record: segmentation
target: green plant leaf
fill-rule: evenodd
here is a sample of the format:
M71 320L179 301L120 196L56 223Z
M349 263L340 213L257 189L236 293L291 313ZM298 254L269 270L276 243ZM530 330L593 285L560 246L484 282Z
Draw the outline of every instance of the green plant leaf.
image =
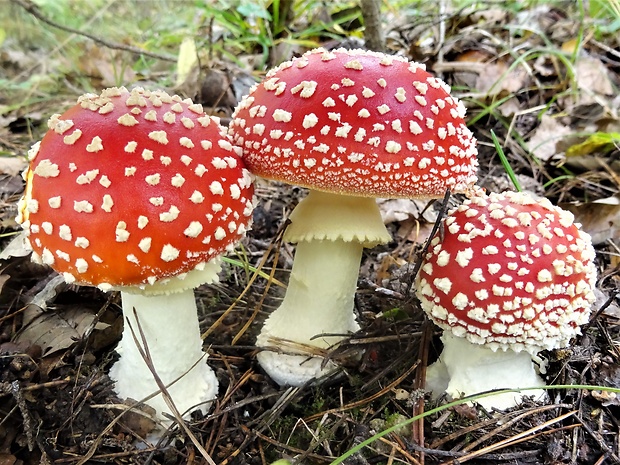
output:
M620 133L615 132L613 133L608 133L598 132L591 135L584 141L578 144L572 146L565 151L567 157L588 155L594 153L608 153L620 144Z
M262 5L258 3L244 1L236 8L239 13L245 17L254 18L262 18L267 20L271 20L271 16L268 10Z
M245 263L240 260L235 259L228 257L222 257L223 261L232 265L247 269L248 270L253 273L258 273L258 275L264 279L271 281L274 284L283 288L287 288L285 284L275 278L271 278L268 274L247 263Z

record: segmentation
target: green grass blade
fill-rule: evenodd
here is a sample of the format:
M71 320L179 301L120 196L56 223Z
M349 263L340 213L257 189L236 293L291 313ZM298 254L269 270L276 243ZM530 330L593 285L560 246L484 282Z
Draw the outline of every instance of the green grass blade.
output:
M286 285L280 281L274 278L270 277L270 275L260 270L253 266L248 263L245 263L240 260L235 259L228 257L222 257L223 261L229 264L248 270L253 273L257 273L261 277L272 282L274 284L281 287L286 288Z
M522 189L518 180L513 170L508 161L496 135L492 129L491 134L493 142L501 162L510 179L517 191L521 192Z

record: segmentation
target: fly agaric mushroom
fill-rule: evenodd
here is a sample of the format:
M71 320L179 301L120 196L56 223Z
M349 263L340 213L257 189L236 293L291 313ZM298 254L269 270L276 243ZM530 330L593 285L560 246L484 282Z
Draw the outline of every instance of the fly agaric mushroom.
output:
M352 309L363 248L389 242L391 238L382 221L375 197L431 198L443 196L447 188L455 192L466 192L475 184L477 163L475 140L463 121L465 108L451 93L447 85L424 70L423 65L375 52L342 49L331 51L316 49L271 70L263 82L255 86L237 107L229 130L235 143L242 148L244 160L251 172L263 177L311 188L309 195L292 212L285 239L298 244L286 295L280 307L269 316L257 340L258 347L276 349L259 352L258 360L267 373L279 384L296 386L335 368L333 364L324 365L325 359L295 353L294 346L286 345L283 339L324 349L342 340L347 333L359 329Z
M96 286L105 291L120 290L126 325L117 350L121 357L110 371L120 397L141 400L159 389L133 338L142 343L139 327L144 334L152 363L179 411L183 413L198 408L205 411L217 392L217 378L204 359L193 289L200 284L214 282L220 269L220 254L231 248L245 232L252 210L253 189L248 171L217 120L204 114L201 106L163 92L138 89L110 88L98 95L87 94L79 98L78 103L63 114L50 117L48 133L29 152L30 164L25 174L27 184L17 220L25 230L33 250L33 260L50 266L63 275L67 282ZM147 401L158 413L171 412L161 394Z
M588 321L596 282L595 254L589 235L580 229L571 213L553 205L548 199L534 197L525 193L508 192L474 196L444 217L442 232L433 237L416 280L416 289L423 309L433 322L444 330L442 338L444 348L438 362L430 366L428 374L431 386L456 398L498 388L518 389L545 385L536 372L531 358L542 350L567 347L572 338L580 333L580 326ZM516 405L526 396L543 397L543 389L518 393L505 393L476 400L486 408L506 409Z

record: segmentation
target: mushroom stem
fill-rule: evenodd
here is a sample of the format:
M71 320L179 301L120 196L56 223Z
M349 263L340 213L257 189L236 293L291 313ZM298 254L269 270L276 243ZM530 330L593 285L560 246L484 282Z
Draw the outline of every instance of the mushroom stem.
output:
M284 352L282 353L266 350L258 354L259 363L277 384L298 386L313 378L318 377L335 369L335 365L330 363L322 369L323 357L311 357L312 353L308 351L303 355L287 355L283 353L303 353L303 348L285 342L289 341L325 349L343 339L347 333L359 330L353 310L358 274L363 248L359 242L345 242L341 240L315 240L303 241L298 244L286 295L281 305L268 318L256 342L259 347L269 348ZM338 336L318 336L324 333L338 334Z
M530 354L526 351L516 352L512 350L492 350L482 345L469 342L466 338L453 336L444 332L441 338L444 348L437 361L428 367L426 388L438 396L445 392L454 399L496 389L519 389L545 386L544 382L537 374ZM488 410L493 408L503 410L516 406L526 397L532 396L535 400L546 399L546 392L541 389L529 389L521 392L513 392L498 394L478 399L474 401Z
M160 390L138 347L137 343L148 353L156 373L165 385L178 411L183 415L199 407L205 413L217 393L218 382L212 370L206 363L207 356L203 351L194 292L190 290L161 295L146 295L121 292L124 320L125 324L121 341L116 349L121 357L110 370L110 376L116 383L116 391L119 397L140 400ZM164 412L173 415L160 394L144 402L157 410L159 418L166 418L160 413ZM146 341L146 348L142 342L141 331Z
M312 347L325 349L342 340L346 334L359 329L353 312L355 292L363 248L389 242L391 238L383 223L375 198L340 195L310 189L308 196L298 204L290 216L291 223L287 229L285 239L298 244L286 296L280 307L268 318L257 340L258 347L270 347L271 351L263 351L257 357L264 370L280 385L300 386L311 379L322 376L336 369L335 363L325 364L324 358L311 353ZM285 340L312 346L305 349L294 344L287 344ZM315 337L323 333L339 334L331 337Z

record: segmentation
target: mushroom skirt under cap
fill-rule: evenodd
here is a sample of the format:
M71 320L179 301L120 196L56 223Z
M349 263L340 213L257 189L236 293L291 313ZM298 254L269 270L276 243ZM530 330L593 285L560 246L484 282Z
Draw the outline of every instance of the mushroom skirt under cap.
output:
M580 229L571 213L553 205L546 199L532 197L525 193L507 192L500 194L480 195L466 201L443 220L443 232L432 239L416 281L417 294L426 313L437 325L459 337L466 337L470 342L487 345L493 349L526 350L531 353L567 346L571 338L580 333L579 326L587 322L595 299L593 290L596 282L595 254L589 235Z
M50 120L48 131L40 144L36 144L30 152L31 162L25 174L27 184L18 219L26 231L36 257L63 274L67 280L101 287L147 285L197 269L235 243L244 232L251 216L253 191L250 176L217 120L204 114L200 105L162 92L111 88L99 95L88 94L81 97L78 104L60 116L55 114Z
M241 146L249 170L258 175L319 190L361 196L410 197L441 197L449 187L453 192L467 192L476 182L477 158L476 142L464 121L465 107L455 98L450 96L450 89L445 83L426 72L422 65L376 52L340 49L330 52L317 48L270 71L262 83L254 87L240 103L235 113L230 130L236 144Z

